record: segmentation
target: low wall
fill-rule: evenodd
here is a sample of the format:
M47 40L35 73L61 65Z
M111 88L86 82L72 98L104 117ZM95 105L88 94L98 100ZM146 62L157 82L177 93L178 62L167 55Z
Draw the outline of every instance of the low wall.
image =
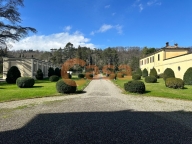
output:
M17 66L21 73L21 76L31 77L35 78L36 73L38 69L41 69L44 75L44 77L48 77L48 71L49 67L51 67L55 68L55 64L54 66L51 62L47 62L32 58L11 58L3 57L3 79L6 79L7 73L10 68L10 67L15 66Z

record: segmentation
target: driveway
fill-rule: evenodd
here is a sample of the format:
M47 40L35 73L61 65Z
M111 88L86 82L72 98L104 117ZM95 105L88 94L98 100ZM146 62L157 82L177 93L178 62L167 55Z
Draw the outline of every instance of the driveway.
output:
M0 103L0 143L17 143L34 143L62 143L71 144L75 143L80 144L105 143L148 143L146 144L152 143L156 144L165 143L192 143L192 102L190 101L179 100L141 96L124 95L118 87L113 84L110 80L100 79L96 80L93 79L83 94L57 97L32 99L12 102Z

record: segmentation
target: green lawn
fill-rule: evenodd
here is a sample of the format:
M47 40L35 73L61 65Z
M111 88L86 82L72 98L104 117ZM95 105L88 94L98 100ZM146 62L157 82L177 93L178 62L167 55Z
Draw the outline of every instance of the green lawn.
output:
M143 81L145 84L146 88L146 92L143 94L139 94L126 92L124 91L124 93L134 95L151 96L160 97L173 98L177 99L181 99L192 100L192 86L188 85L185 85L184 89L177 89L167 88L164 83L164 81L162 78L157 80L157 83L145 83L143 78L141 81ZM131 80L130 78L128 79L121 79L113 80L114 83L124 90L124 84L130 80Z
M15 84L8 84L5 82L1 82L0 85L0 102L8 101L25 99L42 97L51 96L60 96L65 94L63 94L57 93L56 88L56 82L51 82L47 79L43 79L45 80L36 80L34 85L33 88L20 88ZM76 81L77 85L77 93L79 93L87 86L90 81L91 80L79 79L77 77L73 76L75 78L71 78L74 79Z

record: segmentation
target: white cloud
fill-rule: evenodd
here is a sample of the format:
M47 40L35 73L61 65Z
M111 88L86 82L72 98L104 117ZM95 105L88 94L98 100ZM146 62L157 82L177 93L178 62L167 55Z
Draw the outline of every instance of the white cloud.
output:
M90 43L90 39L84 37L81 33L77 31L78 32L76 32L72 34L67 33L69 32L65 32L57 33L49 35L35 35L27 37L23 39L18 42L13 43L12 41L11 45L14 46L10 49L13 50L28 50L30 49L44 51L50 51L50 49L55 48L64 48L65 45L69 42L71 42L74 46L75 47L82 46L86 46L92 48L96 47L95 46L94 44Z
M94 35L96 34L94 33L103 33L111 29L116 29L119 34L123 33L122 32L122 26L120 25L109 25L105 24L101 26L99 30L93 31L89 34Z
M64 29L64 31L69 31L73 28L70 26L66 26Z
M139 6L140 11L142 11L144 9L142 4L137 5Z
M140 13L144 8L144 7L142 3L141 4L140 0L136 0L132 6L135 7L139 8L137 7L139 7Z
M94 35L95 33L93 30L90 34L90 35Z
M120 25L116 25L115 27L119 34L122 34L122 26Z
M111 25L103 24L105 25L102 25L98 31L99 32L103 33L104 32L108 31L110 29L114 27Z
M110 8L110 5L106 5L105 8Z
M148 1L147 4L148 6L157 5L161 5L161 2L158 2L158 0L150 0L152 1Z

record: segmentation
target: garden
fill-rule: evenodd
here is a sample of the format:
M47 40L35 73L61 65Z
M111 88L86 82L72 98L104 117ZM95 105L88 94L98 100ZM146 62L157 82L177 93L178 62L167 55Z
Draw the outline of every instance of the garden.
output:
M161 97L179 99L192 100L192 68L189 68L185 73L183 79L175 78L174 72L173 70L169 68L165 70L163 74L157 75L157 71L153 67L148 75L148 72L145 68L142 72L140 69L132 73L132 76L124 76L124 78L117 78L116 80L112 80L112 82L118 86L123 90L125 94L128 94L142 96L148 96Z
M43 78L43 74L40 68L37 71L36 79L35 79L28 77L21 77L21 76L20 72L16 66L12 66L14 67L11 67L7 74L7 77L6 82L1 82L0 85L0 91L1 89L0 96L0 102L1 102L26 99L35 98L55 96L61 96L71 94L77 94L82 93L83 89L88 85L91 80L86 78L85 79L85 74L73 75L67 74L67 79L64 79L61 77L59 69L57 68L54 70L53 68L49 68L48 78ZM66 85L67 82L69 85Z

